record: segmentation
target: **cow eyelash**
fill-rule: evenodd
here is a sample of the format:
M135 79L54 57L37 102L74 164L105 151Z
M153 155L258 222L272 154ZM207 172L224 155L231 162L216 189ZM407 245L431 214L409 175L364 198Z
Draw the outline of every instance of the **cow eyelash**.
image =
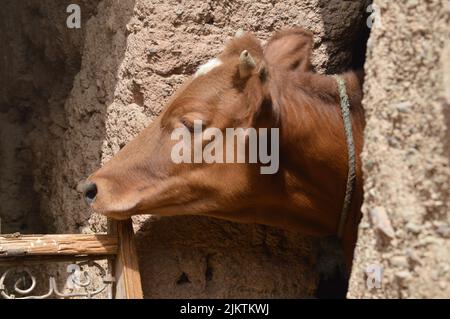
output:
M194 127L193 123L189 121L186 119L182 119L181 122L191 133L194 132Z

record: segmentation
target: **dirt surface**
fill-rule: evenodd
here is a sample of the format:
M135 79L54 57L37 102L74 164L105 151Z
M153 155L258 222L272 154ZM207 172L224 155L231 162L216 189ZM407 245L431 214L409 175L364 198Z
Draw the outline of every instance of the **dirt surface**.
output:
M374 0L381 10L381 27L373 28L368 45L364 104L367 122L363 157L365 185L364 217L360 225L358 244L348 297L359 298L387 297L392 298L450 298L450 214L449 123L450 116L449 105L450 43L450 1L406 1L402 2ZM366 283L370 266L382 267L381 284L379 288L368 289Z

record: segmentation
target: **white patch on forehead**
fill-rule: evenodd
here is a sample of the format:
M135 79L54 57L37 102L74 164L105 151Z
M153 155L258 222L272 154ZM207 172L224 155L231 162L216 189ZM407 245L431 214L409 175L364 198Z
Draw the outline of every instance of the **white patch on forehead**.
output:
M222 63L221 59L215 58L208 61L208 62L200 66L194 75L194 77L199 77L197 76L203 75L207 73L213 69L221 65Z

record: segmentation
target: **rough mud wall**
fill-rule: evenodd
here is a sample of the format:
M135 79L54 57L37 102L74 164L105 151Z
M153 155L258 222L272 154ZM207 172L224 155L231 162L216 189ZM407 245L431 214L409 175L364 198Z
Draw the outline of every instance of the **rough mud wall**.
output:
M66 228L56 227L54 215L64 213L63 204L55 208L54 203L61 189L56 182L58 178L64 178L56 164L57 160L68 161L62 149L62 137L68 125L64 104L72 87L74 77L80 70L85 23L95 11L98 1L78 1L83 13L82 28L69 30L66 25L66 7L74 1L32 0L6 0L1 2L0 21L0 186L0 213L1 233L36 233L65 232ZM54 273L58 280L66 280L66 269L55 265L33 265L31 269L37 279L36 294L48 292L48 278L46 273ZM7 269L0 267L1 275ZM12 275L8 281L14 280Z
M83 38L83 29L69 30L66 26L66 8L70 1L59 1L57 5L52 1L26 0L22 1L2 1L2 9L0 13L0 90L0 180L0 215L3 227L2 232L35 232L54 231L51 200L58 191L55 187L55 179L59 172L54 163L56 158L65 155L60 152L61 136L67 127L64 105L65 100L72 87L74 75L79 71ZM79 1L87 20L97 5L92 1Z
M105 219L88 211L76 190L76 184L104 163L128 141L159 114L168 98L197 67L220 52L225 41L239 29L252 31L264 41L278 28L299 25L313 31L315 38L313 63L318 71L333 73L346 68L352 61L353 46L359 36L365 1L316 0L298 1L155 1L133 0L90 2L69 1L82 5L82 32L75 36L75 31L65 29L66 5L37 1L22 2L33 5L35 11L43 12L38 20L47 22L51 32L35 47L26 47L25 69L30 68L28 55L45 58L46 63L34 71L47 81L36 86L33 74L28 76L32 90L26 94L5 82L6 92L16 92L16 96L28 102L46 92L41 102L31 105L28 110L40 112L30 133L19 133L34 141L30 157L15 169L19 171L26 167L33 182L25 186L37 196L42 218L55 232L93 232L105 230ZM318 277L318 241L299 235L261 226L236 224L202 217L159 218L139 216L134 218L145 297L306 297L315 295ZM19 30L32 40L41 38L38 26L24 20L27 30ZM78 64L71 72L65 70L73 53ZM11 21L8 29L17 31L17 26ZM40 109L43 104L55 106ZM47 21L54 14L56 20ZM35 205L29 204L24 211Z
M450 150L450 79L450 29L449 25L450 1L398 1L374 0L381 10L381 27L375 27L372 31L368 45L364 104L367 122L363 160L364 164L365 192L364 216L360 226L354 266L348 296L355 298L363 297L414 298L450 298L450 196L450 170L449 166ZM383 269L380 288L368 289L366 285L366 276L371 274L366 269L372 265Z

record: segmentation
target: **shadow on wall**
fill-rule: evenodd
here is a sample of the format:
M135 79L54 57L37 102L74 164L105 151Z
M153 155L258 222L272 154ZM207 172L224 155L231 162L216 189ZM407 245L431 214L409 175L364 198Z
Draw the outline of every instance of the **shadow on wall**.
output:
M61 137L67 125L64 110L64 101L70 91L74 77L80 68L82 31L66 29L66 7L71 1L62 2L31 0L17 1L7 0L2 2L2 9L0 13L0 40L2 44L0 48L0 173L0 216L3 222L3 232L46 232L51 221L42 219L41 212L49 208L44 198L51 196L50 177L56 154L62 142ZM82 6L87 18L91 14L95 6L95 2Z
M27 0L19 1L7 0L2 2L0 17L0 57L0 192L2 228L3 233L19 232L28 233L75 232L90 215L76 191L77 181L100 165L102 142L105 138L105 127L106 105L112 102L117 79L116 75L123 58L126 46L126 36L116 37L115 30L108 30L106 21L93 25L92 21L98 20L97 14L113 6L112 1L66 0L57 2L50 0ZM81 7L81 29L68 29L66 22L69 15L66 11L67 6L74 3ZM134 0L119 1L122 25L116 28L125 34L134 6ZM112 57L91 59L95 45L88 45L87 38L93 43L113 42L108 48ZM79 76L80 69L87 69L91 78L88 82ZM95 80L108 82L102 93ZM111 70L110 74L103 70Z
M372 0L349 1L333 0L318 0L320 12L323 21L324 33L321 42L325 47L327 54L330 58L325 68L328 74L338 73L343 72L349 69L361 69L364 65L367 41L369 37L370 31L366 23L370 13L367 12L367 8L372 2ZM340 36L344 31L338 28L347 25L334 23L338 20L354 21L354 17L349 15L356 11L361 12L360 21L351 28L349 33L347 29L347 37ZM357 7L357 9L351 9L351 7Z

